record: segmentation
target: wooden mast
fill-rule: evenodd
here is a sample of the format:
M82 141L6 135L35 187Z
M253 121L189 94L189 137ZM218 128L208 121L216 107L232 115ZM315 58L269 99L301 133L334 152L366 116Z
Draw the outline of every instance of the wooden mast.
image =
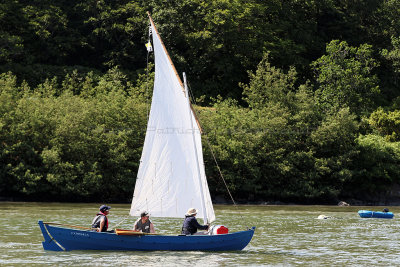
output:
M158 37L167 56L170 63L172 67L181 86L183 92L185 93L185 89L182 81L178 73L177 72L175 67L165 46L152 19L149 10L147 13L152 26L153 26ZM200 133L203 133L202 128L196 114L194 109L192 105L189 100L190 105L190 107L195 118L195 119L200 131ZM188 99L189 99L189 95L187 95Z

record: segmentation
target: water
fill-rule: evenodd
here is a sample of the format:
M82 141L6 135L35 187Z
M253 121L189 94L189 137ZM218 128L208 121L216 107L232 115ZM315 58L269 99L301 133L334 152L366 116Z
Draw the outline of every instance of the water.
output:
M63 223L84 226L89 226L100 204L42 203L26 203L0 202L1 215L0 220L3 229L0 239L0 266L39 266L43 265L72 266L130 266L138 264L145 266L180 266L184 265L213 266L298 266L302 265L321 266L377 265L400 266L400 225L397 215L400 211L400 207L389 207L395 214L395 219L361 219L356 212L360 209L380 210L384 207L342 207L320 206L241 206L237 207L220 205L215 206L217 218L216 224L222 224L228 227L230 231L238 231L254 225L257 227L253 240L242 252L151 252L87 251L53 252L44 251L41 244L43 238L37 223L39 219L49 222ZM124 204L112 205L109 217L111 227L126 218L117 228L131 228L135 218L127 217L129 205ZM180 231L182 219L159 219L153 218L157 233L176 234ZM321 213L333 218L324 220L316 219Z

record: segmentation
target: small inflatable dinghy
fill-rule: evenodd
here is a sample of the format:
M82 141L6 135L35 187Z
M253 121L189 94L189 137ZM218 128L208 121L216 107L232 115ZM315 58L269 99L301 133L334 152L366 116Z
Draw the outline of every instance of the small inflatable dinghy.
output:
M392 219L394 216L395 215L391 212L387 212L373 211L363 210L359 210L358 213L361 218L381 218Z

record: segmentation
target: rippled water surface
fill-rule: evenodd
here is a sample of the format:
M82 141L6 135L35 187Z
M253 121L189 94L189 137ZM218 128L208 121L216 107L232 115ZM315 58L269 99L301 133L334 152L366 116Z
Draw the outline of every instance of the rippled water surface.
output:
M400 266L400 224L398 219L400 207L389 207L395 214L395 219L360 219L357 213L359 209L382 210L383 207L341 207L319 206L241 206L237 207L220 205L215 206L217 219L215 223L227 226L231 232L245 229L253 225L257 227L253 240L242 252L153 252L87 251L53 252L44 251L41 244L43 238L37 223L38 220L84 226L89 226L100 204L20 203L0 202L1 215L0 220L3 229L0 240L0 266L38 265L77 266L129 266L139 264L143 266L180 266L184 265L211 266L240 266L244 265L259 266L298 266L302 265L325 266L373 265ZM135 218L128 217L129 205L108 203L113 207L109 216L110 228L121 222L118 228L131 228ZM158 233L178 234L181 227L182 219L164 219L152 218ZM319 214L330 215L331 219L321 220L317 219Z

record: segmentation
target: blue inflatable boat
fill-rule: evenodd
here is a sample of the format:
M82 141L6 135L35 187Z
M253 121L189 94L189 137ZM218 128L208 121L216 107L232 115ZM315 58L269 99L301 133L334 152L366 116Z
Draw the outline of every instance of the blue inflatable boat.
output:
M358 213L361 218L379 218L392 219L394 216L395 215L391 212L387 212L373 211L363 210L359 210Z

